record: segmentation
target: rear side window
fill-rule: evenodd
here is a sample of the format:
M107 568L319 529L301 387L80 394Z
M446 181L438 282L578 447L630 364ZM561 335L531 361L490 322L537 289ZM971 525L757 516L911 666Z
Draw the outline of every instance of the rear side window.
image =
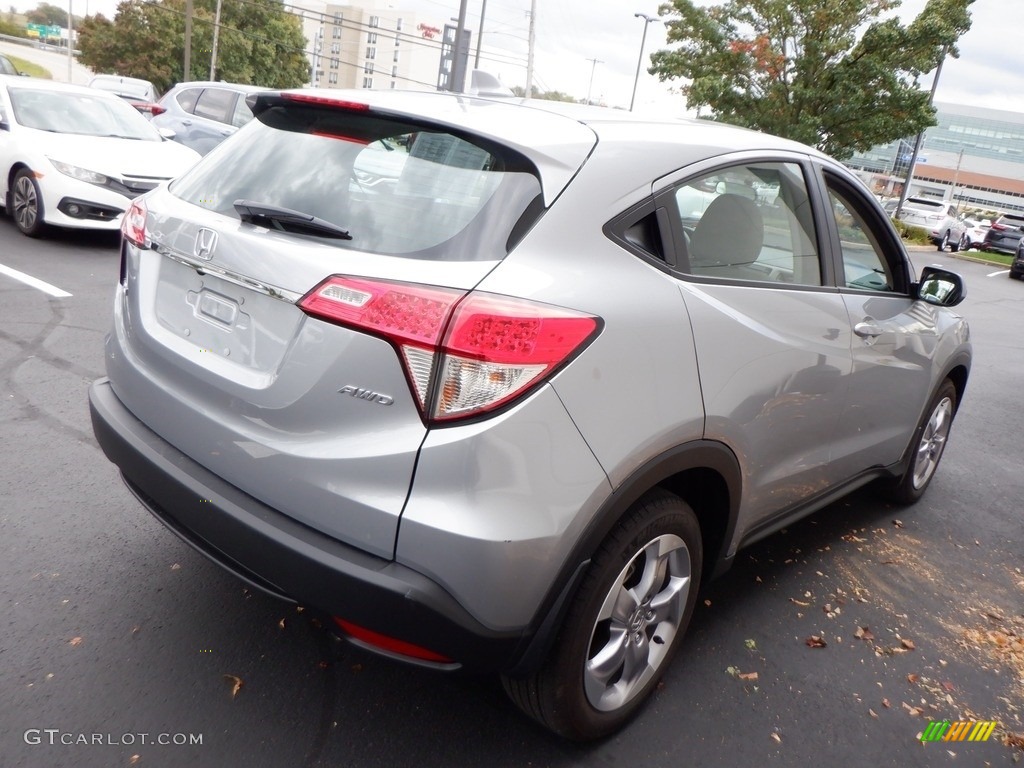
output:
M679 267L696 276L734 280L761 281L821 286L821 269L808 194L801 167L788 163L757 163L729 167L689 181L675 189L674 197L684 236L686 259Z
M236 218L235 201L247 200L309 214L349 231L351 239L323 239L332 246L378 253L448 261L496 260L504 257L515 240L542 213L540 183L532 164L513 151L483 140L382 117L330 108L285 105L268 108L240 132L238 137L189 171L170 187L173 194L199 206Z
M202 92L202 88L189 88L178 93L174 98L184 111L191 113L194 109L199 96Z
M193 113L197 116L206 118L223 123L230 123L230 116L233 109L236 96L234 92L218 88L207 88L202 93L197 102Z

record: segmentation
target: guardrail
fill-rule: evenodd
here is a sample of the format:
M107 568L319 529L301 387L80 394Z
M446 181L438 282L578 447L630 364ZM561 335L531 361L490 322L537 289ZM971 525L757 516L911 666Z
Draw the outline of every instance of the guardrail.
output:
M41 42L35 38L25 38L3 34L0 34L0 40L36 49L62 53L66 54L67 50L66 46L59 46ZM80 49L72 49L72 55L76 57L80 54Z

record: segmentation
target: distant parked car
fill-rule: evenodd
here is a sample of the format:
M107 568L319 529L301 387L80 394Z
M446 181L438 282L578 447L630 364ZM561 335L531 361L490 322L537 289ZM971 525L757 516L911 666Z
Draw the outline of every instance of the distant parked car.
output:
M1012 255L1017 251L1017 247L1024 234L1024 214L1005 214L993 222L981 248L986 251L996 251Z
M146 119L115 95L98 90L34 78L0 77L0 201L23 234L37 237L47 224L61 227L118 230L123 215L133 198L184 172L199 159L196 153L165 139Z
M971 248L981 248L992 223L990 219L965 218L963 221L965 229L960 242L960 250L967 250Z
M939 251L944 251L948 245L953 253L960 249L965 226L954 205L949 202L917 197L908 197L898 218L902 223L926 229L932 242L936 244Z
M1017 249L1014 254L1014 259L1010 266L1009 278L1019 280L1024 278L1024 237L1018 243Z
M145 116L150 117L160 114L164 109L157 104L159 93L153 84L146 80L116 75L99 75L92 78L88 86L113 93L129 103Z
M254 117L245 100L249 93L267 90L256 86L216 82L187 82L178 84L164 95L159 104L164 111L153 119L154 125L174 131L175 140L204 155Z

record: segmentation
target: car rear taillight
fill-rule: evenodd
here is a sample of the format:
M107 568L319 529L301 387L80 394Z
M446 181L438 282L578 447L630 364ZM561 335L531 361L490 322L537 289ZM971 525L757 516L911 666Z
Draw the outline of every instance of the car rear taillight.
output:
M382 337L392 343L399 352L412 392L426 421L445 422L478 416L496 410L532 390L580 351L599 329L599 319L587 314L530 301L476 292L470 293L444 288L336 275L324 281L298 303L309 315Z
M158 104L154 103L147 105L146 110L148 112L154 117L162 114L168 110Z
M147 209L145 203L140 200L134 200L123 217L121 229L122 237L137 246L143 248L147 247L146 238L146 227Z
M991 229L999 231L1002 231L1010 228L998 222L992 222Z

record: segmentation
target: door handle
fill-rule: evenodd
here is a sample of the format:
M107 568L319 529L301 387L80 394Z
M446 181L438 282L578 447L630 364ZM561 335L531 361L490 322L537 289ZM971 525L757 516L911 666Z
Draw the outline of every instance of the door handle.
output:
M884 332L882 327L877 324L874 320L867 319L855 325L853 330L856 335L862 338L869 339L873 339L879 336Z

